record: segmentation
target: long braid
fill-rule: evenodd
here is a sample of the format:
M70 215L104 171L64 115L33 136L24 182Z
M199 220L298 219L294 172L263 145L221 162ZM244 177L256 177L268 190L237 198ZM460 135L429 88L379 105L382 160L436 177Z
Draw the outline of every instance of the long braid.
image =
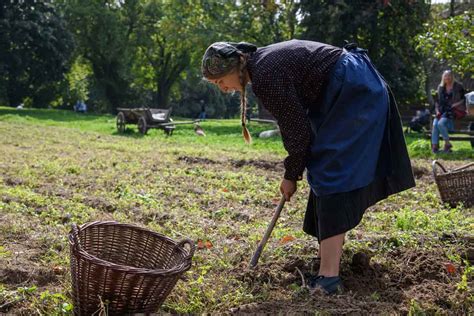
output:
M245 72L248 56L248 54L242 54L240 58L239 67L239 78L242 89L240 96L241 105L240 103L241 110L241 114L242 132L246 143L251 143L252 139L250 134L246 126L247 99L246 96L246 81Z

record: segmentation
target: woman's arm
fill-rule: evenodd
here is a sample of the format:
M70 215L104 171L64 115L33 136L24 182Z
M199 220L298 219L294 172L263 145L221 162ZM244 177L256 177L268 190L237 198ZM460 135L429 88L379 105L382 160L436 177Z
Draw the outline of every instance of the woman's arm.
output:
M464 99L457 102L452 105L453 108L462 106L464 104L465 100Z
M452 104L452 108L459 108L462 110L466 109L465 108L465 91L462 85L458 84L457 83L458 87L457 89L459 90L458 94L460 98L460 100Z
M296 90L290 80L281 74L265 75L266 79L257 84L253 85L253 90L264 106L277 120L281 133L284 146L288 154L284 161L285 171L284 178L288 180L301 180L303 172L306 166L306 160L309 154L311 139L311 127L305 110L302 106L297 95Z
M438 87L438 90L437 88L436 93L434 97L435 103L435 114L438 115L440 114L439 98L440 94L440 87Z

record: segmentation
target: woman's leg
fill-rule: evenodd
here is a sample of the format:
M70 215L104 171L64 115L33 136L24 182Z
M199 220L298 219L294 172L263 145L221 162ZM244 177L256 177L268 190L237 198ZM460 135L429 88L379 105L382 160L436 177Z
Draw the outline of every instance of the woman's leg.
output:
M438 123L438 129L440 133L444 140L449 142L449 134L448 130L449 120L446 118L441 118Z
M342 249L344 241L345 233L343 233L323 240L321 241L319 253L321 256L321 262L319 271L319 275L327 277L333 277L339 275L339 271L340 261L342 253Z
M439 122L437 118L436 117L433 121L432 138L432 144L435 145L439 145L439 133L438 124Z
M449 133L448 131L450 123L450 120L446 118L441 118L438 123L438 128L441 135L445 141L445 148L447 147L451 147L451 144L449 140Z

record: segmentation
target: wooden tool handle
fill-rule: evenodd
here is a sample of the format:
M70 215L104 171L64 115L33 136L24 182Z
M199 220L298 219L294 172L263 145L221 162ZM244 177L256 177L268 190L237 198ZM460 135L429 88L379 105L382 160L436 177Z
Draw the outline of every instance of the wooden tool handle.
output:
M277 220L278 219L283 208L285 203L285 198L282 194L279 204L276 209L275 211L272 219L268 226L264 236L257 247L257 248L251 260L250 265L252 268L256 266L260 257L261 253L267 242L272 232Z

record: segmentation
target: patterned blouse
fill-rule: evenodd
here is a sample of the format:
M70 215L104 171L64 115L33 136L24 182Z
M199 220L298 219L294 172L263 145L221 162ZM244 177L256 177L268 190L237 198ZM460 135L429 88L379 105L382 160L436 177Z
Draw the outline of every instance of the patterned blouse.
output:
M281 132L283 143L288 155L284 162L285 170L285 179L292 180L301 180L303 172L306 166L306 160L309 154L311 139L311 127L306 113L309 108L317 107L320 101L321 95L328 78L328 74L342 53L342 49L337 47L317 42L297 40L292 40L260 48L250 56L247 66L252 85L252 90L265 108L276 118Z

